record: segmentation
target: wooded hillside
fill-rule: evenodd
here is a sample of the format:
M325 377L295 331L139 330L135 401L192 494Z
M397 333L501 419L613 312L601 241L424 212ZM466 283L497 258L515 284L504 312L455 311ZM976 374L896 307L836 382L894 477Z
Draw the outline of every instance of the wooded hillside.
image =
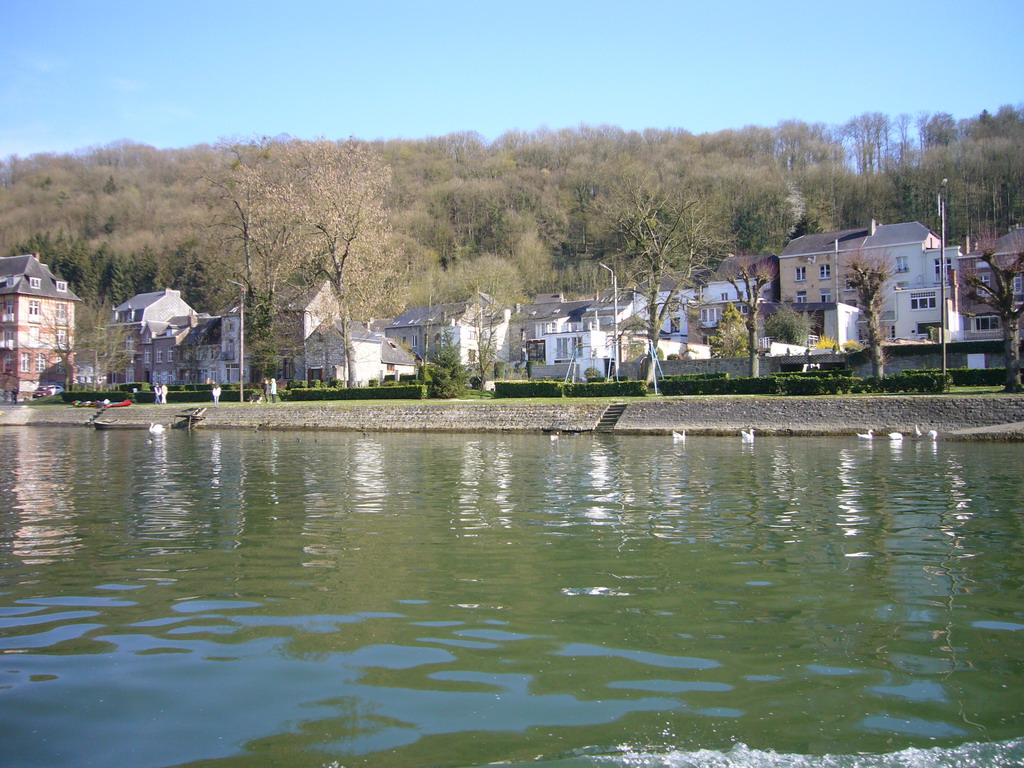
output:
M403 301L415 304L455 299L499 275L506 288L524 294L559 291L589 293L609 283L596 261L614 257L618 244L600 209L601 195L623 174L645 174L696 199L722 253L778 253L790 238L805 233L865 225L872 217L885 223L916 220L937 230L936 196L946 178L948 240L957 243L1024 222L1024 107L1005 106L959 122L942 113L914 117L864 114L838 127L797 122L695 135L679 130L626 131L607 126L505 134L489 144L473 132L419 140L393 140L373 144L392 170L389 203L394 230L415 276ZM224 145L165 150L123 141L66 155L44 154L0 160L0 252L9 255L35 251L84 298L112 305L138 292L174 287L197 309L221 312L236 293L223 280L234 270L233 257L213 223L219 218L207 181L233 158Z

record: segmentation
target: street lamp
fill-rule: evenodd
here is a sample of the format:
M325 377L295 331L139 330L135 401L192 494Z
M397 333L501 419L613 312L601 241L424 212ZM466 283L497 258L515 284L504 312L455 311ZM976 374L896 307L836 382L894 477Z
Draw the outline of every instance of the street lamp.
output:
M617 288L617 278L614 270L602 263L598 263L600 267L604 268L611 274L613 282L613 344L612 352L614 356L614 362L615 380L619 381L619 359L618 336L618 324L617 319L618 315Z
M947 278L946 245L946 208L943 193L949 180L944 178L941 185L941 189L938 195L938 206L941 223L940 252L940 301L941 305L940 314L941 366L941 372L944 377L947 372L947 342L946 338L947 326L946 283Z
M243 373L244 367L244 315L245 287L243 284L233 280L228 280L228 282L239 287L240 291L239 320L239 402L244 404L244 377Z

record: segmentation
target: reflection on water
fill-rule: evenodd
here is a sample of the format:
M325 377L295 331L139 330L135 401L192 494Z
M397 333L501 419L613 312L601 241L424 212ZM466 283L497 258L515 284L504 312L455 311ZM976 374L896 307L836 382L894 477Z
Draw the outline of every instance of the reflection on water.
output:
M1017 765L1024 762L1020 693L1024 613L1020 605L1023 490L1019 446L760 438L751 446L725 439L578 436L325 434L239 432L149 433L14 429L4 431L0 452L0 719L5 766L242 765L426 766L548 762L557 765L813 765L829 754L835 765Z

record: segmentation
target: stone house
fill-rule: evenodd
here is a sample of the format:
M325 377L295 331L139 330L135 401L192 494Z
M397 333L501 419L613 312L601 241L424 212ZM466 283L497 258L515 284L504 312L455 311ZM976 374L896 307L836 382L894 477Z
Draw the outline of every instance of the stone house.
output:
M947 326L954 336L960 331L961 319L958 313L956 267L960 251L958 246L946 246L944 269L940 255L942 243L940 237L918 222L885 225L872 220L867 227L804 235L787 244L779 258L780 298L782 302L859 305L856 292L848 283L849 263L860 254L885 258L890 264L892 275L887 288L883 313L883 329L889 339L920 339L929 337L930 329L941 325L941 300L944 292L947 308Z
M69 288L67 282L56 277L46 264L40 262L38 253L0 258L0 388L5 394L25 398L41 384L48 383L65 385L73 376L74 354L75 303L81 300Z
M483 350L484 355L498 361L509 361L509 336L512 308L502 306L482 291L471 301L425 306L411 307L387 324L384 335L412 353L419 361L428 359L433 348L447 335L458 348L463 362L468 365L477 362Z

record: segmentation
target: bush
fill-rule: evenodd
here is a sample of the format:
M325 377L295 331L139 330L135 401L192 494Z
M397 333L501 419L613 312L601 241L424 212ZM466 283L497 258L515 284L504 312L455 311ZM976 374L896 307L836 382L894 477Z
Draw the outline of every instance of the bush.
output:
M1002 386L1006 380L1006 368L969 369L964 368L947 369L947 373L951 376L953 386L969 387L980 386ZM913 373L941 373L940 369L924 369Z
M422 385L408 385L389 387L322 388L313 388L297 389L288 393L288 400L293 401L348 400L369 399L413 399L417 400L426 398L426 387Z
M596 382L603 381L605 377L599 370L593 367L588 367L584 372L584 378L589 382Z
M563 394L568 397L641 397L647 395L647 383L642 381L616 381L605 382L576 383L568 383L562 385Z
M559 398L563 396L562 383L557 381L499 381L495 383L494 398Z
M858 393L941 393L947 391L952 383L952 378L948 373L944 376L939 372L906 372L899 374L879 378L871 377L855 381L851 391Z

